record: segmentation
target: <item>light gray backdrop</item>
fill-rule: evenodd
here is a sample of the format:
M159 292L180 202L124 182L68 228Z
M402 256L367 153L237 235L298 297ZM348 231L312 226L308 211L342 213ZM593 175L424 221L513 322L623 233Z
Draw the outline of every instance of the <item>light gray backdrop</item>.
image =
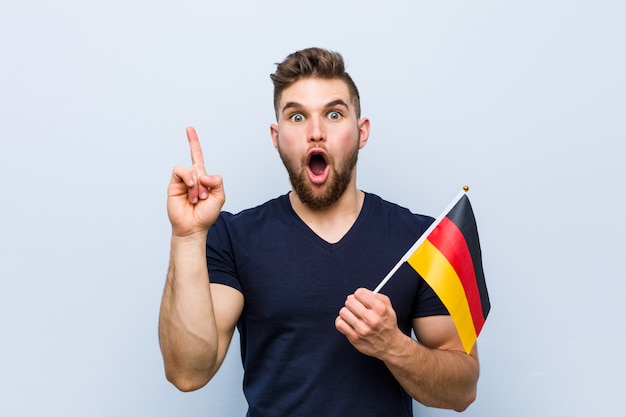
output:
M167 1L1 0L0 5L0 275L0 416L243 416L246 407L241 391L241 372L236 343L217 378L198 392L181 394L164 379L157 337L158 310L168 261L169 231L164 198L172 166L189 163L185 126L197 127L209 170L224 176L228 198L226 209L236 212L289 190L288 180L271 144L268 126L273 120L269 74L289 52L313 45L341 51L361 90L364 114L372 120L372 135L360 158L359 187L421 212L437 216L464 184L469 184L484 251L484 262L493 308L479 342L482 365L478 399L464 414L470 416L609 416L621 413L625 371L624 292L624 142L626 138L626 3L622 1L327 1ZM415 406L417 416L444 416L456 413Z

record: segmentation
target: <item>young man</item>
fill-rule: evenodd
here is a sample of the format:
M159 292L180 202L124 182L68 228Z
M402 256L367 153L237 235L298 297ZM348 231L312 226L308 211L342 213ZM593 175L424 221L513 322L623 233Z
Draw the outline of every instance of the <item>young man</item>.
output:
M191 168L175 167L168 189L168 214L172 225L171 258L161 309L159 333L167 378L183 392L204 386L220 368L236 326L240 332L245 394L251 416L412 416L411 397L429 406L464 410L475 398L479 367L476 349L466 355L449 314L432 290L407 264L400 268L379 295L366 288L374 288L432 221L356 188L357 153L368 141L370 121L360 116L359 94L339 54L314 47L290 54L271 77L275 87L274 101L277 123L270 126L271 139L287 170L292 184L292 192L235 215L221 211L225 198L221 177L206 174L199 141L193 128L186 129L193 159ZM418 340L410 338L413 329Z

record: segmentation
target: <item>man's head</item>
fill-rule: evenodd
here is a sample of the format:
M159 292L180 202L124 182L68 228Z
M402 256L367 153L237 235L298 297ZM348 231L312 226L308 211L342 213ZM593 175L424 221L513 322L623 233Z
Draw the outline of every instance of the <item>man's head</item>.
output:
M279 104L284 90L298 81L305 78L338 79L343 81L347 85L357 118L360 118L360 99L358 90L350 75L346 72L343 57L338 53L319 48L307 48L291 54L281 63L277 64L276 72L270 75L274 85L274 107L278 118Z
M313 209L324 209L333 205L347 192L356 193L356 164L359 150L366 144L369 136L369 119L360 117L359 94L353 81L345 71L343 60L340 54L317 48L310 48L290 54L283 63L278 64L277 72L271 75L275 88L274 97L277 123L270 126L272 140L288 172L294 193L302 203Z

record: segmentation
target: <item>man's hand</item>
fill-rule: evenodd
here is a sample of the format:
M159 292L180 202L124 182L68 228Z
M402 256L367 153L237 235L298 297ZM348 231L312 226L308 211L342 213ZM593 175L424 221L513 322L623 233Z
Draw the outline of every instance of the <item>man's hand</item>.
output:
M189 126L186 131L191 153L192 166L188 168L182 167L175 167L168 187L167 211L172 227L172 235L178 237L185 237L200 233L205 233L218 217L225 200L222 178L217 175L206 175L202 150L195 129Z
M450 316L432 316L413 319L413 328L420 343L406 335L397 327L397 317L387 296L361 288L347 298L345 305L340 311L335 323L337 329L344 334L353 346L362 353L382 360L393 375L411 397L427 406L452 409L463 412L475 398L479 369L476 346L470 355L466 354L453 322Z
M394 346L406 337L397 326L397 317L388 297L382 294L376 294L367 289L361 288L348 297L335 322L337 330L346 336L349 341L357 350L366 355L381 358Z

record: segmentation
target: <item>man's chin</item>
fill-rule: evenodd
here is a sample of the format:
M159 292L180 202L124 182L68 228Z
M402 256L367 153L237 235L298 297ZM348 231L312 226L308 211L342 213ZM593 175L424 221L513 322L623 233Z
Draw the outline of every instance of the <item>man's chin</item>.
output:
M330 207L338 201L345 191L345 189L340 191L330 189L327 187L321 187L318 186L314 187L309 187L305 190L296 190L296 194L302 203L312 209L324 209Z
M316 184L312 182L306 172L302 172L297 176L290 175L292 187L301 202L312 209L324 209L330 207L340 199L347 189L352 177L352 165L346 170L340 173L334 170L327 175L325 180L320 184Z

